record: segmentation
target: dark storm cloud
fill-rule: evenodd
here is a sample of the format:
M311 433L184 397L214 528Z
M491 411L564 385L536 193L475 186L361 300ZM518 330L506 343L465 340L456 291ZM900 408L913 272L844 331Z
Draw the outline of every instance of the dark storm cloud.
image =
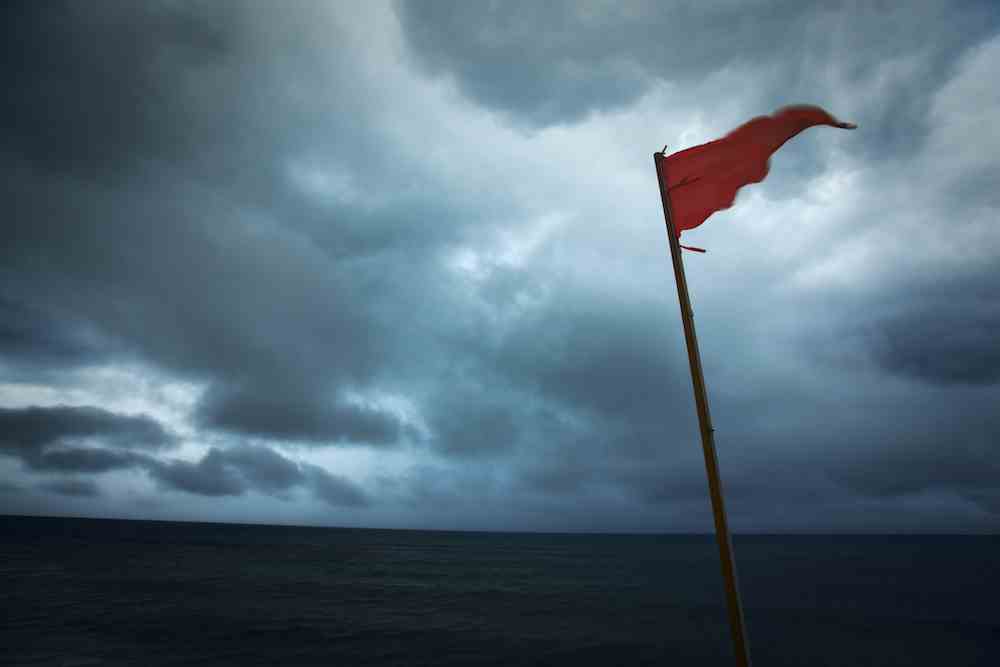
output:
M286 491L301 482L303 477L298 465L269 448L256 446L242 446L225 451L223 455L225 463L237 469L252 487L267 493L278 494ZM209 455L216 453L220 450L212 450Z
M212 448L201 460L196 463L178 460L155 465L150 470L150 476L165 487L200 495L211 496L240 495L246 491L247 483L241 474L241 466L230 464L223 452Z
M4 349L16 359L87 357L89 339L114 338L124 352L210 385L199 412L206 425L238 433L322 443L356 439L380 445L398 439L398 419L374 407L358 408L343 403L344 388L363 389L380 362L383 339L369 310L382 275L380 262L351 263L388 247L408 244L392 229L414 229L405 222L423 214L412 198L392 211L336 205L320 210L294 189L286 173L289 160L314 149L341 151L353 156L368 141L353 112L357 101L336 92L350 66L332 64L322 52L334 36L310 24L310 13L283 13L270 24L238 3L80 6L72 3L25 3L7 6L4 72L13 100L3 111L3 140L8 177L2 187L11 207L3 252ZM326 82L308 97L287 94L290 87L310 91L318 77ZM267 47L286 32L299 36L280 50Z
M249 392L217 390L209 394L200 404L199 415L203 425L239 433L260 435L276 439L321 442L351 441L374 445L393 444L400 436L401 426L397 417L370 407L346 404L331 397L317 396L311 392L279 391L270 386Z
M683 368L670 350L680 343L667 315L669 305L663 298L651 303L624 295L598 296L576 285L560 281L554 288L560 297L542 308L518 318L494 344L480 338L475 326L466 334L477 337L475 344L454 347L466 351L461 372L443 382L448 393L433 397L432 428L436 435L433 444L450 455L481 457L516 451L522 447L541 457L549 444L559 446L560 465L569 465L568 457L604 461L610 451L616 460L647 456L654 440L660 447L662 431L675 415L685 412L690 401ZM689 434L689 429L673 428L674 435ZM595 448L604 452L595 458Z
M619 424L591 423L586 433L567 438L564 433L562 447L542 449L527 463L516 469L518 487L524 491L545 496L571 498L575 496L594 497L603 493L610 493L645 504L662 505L704 498L704 485L696 441L690 429L695 423L692 415L680 410L676 419L664 418L660 427L632 428Z
M683 387L676 358L667 351L667 345L676 340L674 331L668 330L667 308L671 305L665 299L652 302L635 301L624 295L613 298L574 292L567 284L558 302L533 317L520 322L518 327L506 337L495 361L501 371L571 405L600 413L605 417L640 425L662 417L664 397Z
M879 324L872 343L877 361L889 371L936 383L992 384L1000 381L1000 350L996 336L1000 328L1000 312L977 313L962 309L961 304L950 303L946 308L929 306L924 309L899 315Z
M398 49L395 18L377 4L348 10L323 3L25 3L6 4L1 68L10 101L0 112L0 197L7 203L0 257L0 379L15 396L21 384L74 383L79 368L139 361L152 381L190 383L193 459L169 458L165 427L86 408L35 408L0 412L0 439L32 489L39 475L131 471L148 476L172 504L201 503L207 519L231 496L250 515L270 502L306 495L330 506L397 513L397 525L447 523L463 512L463 527L710 528L697 428L669 263L601 220L619 214L657 217L655 180L633 188L631 163L612 156L629 196L649 196L649 208L623 202L599 154L569 165L558 152L596 131L627 143L640 139L627 113L571 125L593 111L625 110L650 90L636 114L665 114L722 130L788 102L818 102L864 128L837 143L847 163L818 132L785 149L759 193L811 214L804 226L827 224L811 198L833 165L849 176L878 162L888 193L901 177L931 190L938 180L904 171L925 150L934 96L967 51L997 26L987 4L924 3L908 6L812 3L503 3L492 5L398 3L404 49ZM720 245L722 252L691 268L719 447L737 528L816 526L815 507L832 507L824 525L868 525L854 506L943 492L995 512L994 443L1000 424L981 418L982 439L965 426L988 412L1000 367L989 334L998 325L994 269L950 281L937 270L918 282L904 266L864 293L832 290L805 298L746 288L755 281L784 282L768 261ZM388 469L412 460L414 474L387 472L382 496L306 461L319 454L300 445L372 446ZM942 189L942 207L995 205L987 168ZM555 233L504 265L505 243L548 217L566 218L573 232ZM848 222L896 226L898 215L873 204ZM460 92L487 109L454 100L448 87L417 78L430 71L454 80ZM834 242L786 263L806 265L839 249ZM474 271L452 271L455 250L475 253ZM506 121L522 128L561 124L550 132L512 132ZM99 478L109 499L118 474ZM859 182L840 202L875 187ZM561 182L550 175L554 165L568 165Z
M102 448L86 447L60 447L41 451L22 451L13 453L33 470L90 473L97 473L130 468L149 460L147 457L131 452Z
M948 488L970 498L977 497L977 493L998 492L997 483L1000 468L988 448L979 443L942 438L931 443L909 441L905 446L873 447L876 455L860 458L836 478L864 494L876 496L898 496L916 493L929 488Z
M174 437L152 418L144 415L122 415L93 407L56 406L52 407L0 408L0 442L8 451L27 452L36 452L50 445L94 441L120 448L153 450L166 447L174 443Z
M40 489L59 495L64 496L80 498L92 498L100 495L100 489L92 480L68 479L44 482L38 485Z
M167 449L175 443L175 437L156 421L146 415L121 415L93 407L32 407L17 409L0 408L0 453L18 459L29 469L39 472L73 472L91 474L132 468L143 465L152 460L147 453Z
M905 434L896 429L857 443L850 457L829 466L831 478L862 494L873 497L894 497L944 490L977 504L993 515L1000 515L1000 484L1000 463L996 455L997 436L1000 432L1000 421L994 409L1000 393L994 391L990 394L966 393L963 407L949 406L946 411L936 410L933 400L922 399L913 409L916 414L910 415Z
M405 482L417 503L449 514L469 496L496 497L518 518L496 519L544 530L560 526L586 530L613 523L620 529L666 524L664 506L706 501L695 414L682 357L683 341L674 327L671 305L662 297L649 301L618 293L597 294L571 282L556 281L552 288L559 298L508 323L503 335L490 342L479 337L476 345L454 345L467 352L457 373L441 378L448 393L429 400L433 446L452 460L464 464L454 470L424 470ZM622 524L612 507L632 507L636 514ZM692 513L685 527L708 517Z
M38 472L71 472L90 474L129 469L144 470L162 486L204 496L240 495L251 490L279 497L298 487L303 487L330 505L359 506L368 503L364 492L349 480L332 474L317 466L302 466L267 447L245 444L224 449L212 448L197 462L165 459L135 451L139 449L154 453L175 441L159 424L146 416L124 416L89 407L0 409L0 451L21 460L29 469ZM89 446L85 443L100 443L103 447Z
M453 74L464 92L485 105L513 112L539 125L572 120L589 111L620 107L637 99L655 80L699 77L737 59L755 61L773 57L774 40L766 37L786 33L793 40L801 40L801 25L808 16L805 2L777 3L758 13L747 12L742 3L709 8L649 2L629 3L559 2L505 2L485 6L456 2L429 3L399 2L400 16L408 42L432 71Z
M946 294L929 285L925 291L913 294L904 307L896 312L875 318L869 330L869 343L877 363L890 372L934 383L994 384L1000 381L1000 347L997 336L1000 324L1000 269Z
M849 359L858 387L844 386L833 380L817 394L799 389L795 375L776 380L762 367L746 380L745 394L736 386L710 387L717 440L735 527L844 524L883 529L892 526L892 520L864 519L859 499L887 500L941 492L966 500L993 514L997 506L995 442L1000 429L991 407L1000 396L983 388L994 343L981 335L948 335L947 326L968 327L996 309L991 270L933 283L923 279L902 289L894 282L869 300L836 301L838 309L850 303L852 311L834 317L866 332L847 336L840 328L808 341L807 356L844 367L845 358L823 359L832 350L875 356L881 367ZM667 312L667 304L604 303L593 297L577 300L566 294L557 307L546 309L539 322L525 321L506 335L498 366L537 391L526 399L552 408L546 421L538 409L518 425L532 434L529 454L509 467L520 491L552 498L576 498L582 504L562 510L567 521L584 521L589 503L623 495L641 503L649 520L670 508L690 507L684 526L705 518L708 500L689 382L677 357L666 352L684 346L673 329L652 327L648 312ZM912 397L901 400L888 379L903 371L880 356L887 312L908 319L910 354L924 365L904 376L940 386L943 392L959 383L954 393L931 393L916 388ZM948 529L945 521L912 517L904 521L909 529ZM927 374L928 359L945 351L951 372ZM702 349L710 363L727 358L713 336ZM828 307L821 294L803 316ZM559 420L568 414L585 425L574 428ZM823 507L829 503L837 508L830 517ZM813 319L828 323L829 311ZM742 353L753 354L753 343Z
M631 103L659 80L689 85L728 68L741 72L757 92L738 91L773 104L774 99L787 103L824 94L815 72L834 65L852 82L871 75L887 60L931 52L921 63L920 90L899 86L887 97L891 104L868 108L860 119L863 126L878 129L884 143L899 151L911 148L914 127L923 127L922 118L926 116L926 87L941 80L959 49L986 35L996 18L985 4L964 3L962 11L953 11L953 3L925 3L920 13L903 6L781 1L703 3L650 1L617 3L563 1L542 3L506 2L487 6L458 2L429 3L403 0L398 4L405 36L413 51L432 72L453 75L462 91L481 104L513 114L517 119L540 125L573 121L589 111L614 109ZM835 102L827 92L817 100L825 104Z
M197 462L175 460L167 462L149 462L148 469L150 476L164 487L197 495L213 497L241 495L251 490L281 498L296 488L303 488L328 505L361 507L368 504L367 496L362 489L348 479L331 473L319 466L297 463L266 447L247 445L241 445L224 449L212 448Z
M144 155L180 153L209 138L203 118L177 102L169 87L176 83L170 78L185 68L204 67L226 54L228 37L219 11L202 5L197 12L183 6L147 3L140 7L111 2L98 8L67 1L39 3L28 1L6 3L3 12L3 74L10 94L1 114L4 147L47 169L93 171L117 168Z
M371 502L362 489L346 478L332 474L320 467L308 464L303 464L302 469L314 495L329 505L337 507L361 507L366 506Z
M0 293L0 364L27 368L36 372L41 369L91 364L109 358L111 350L108 341L102 340L94 329L85 323L75 322L73 316L58 316L47 313L36 307L5 300Z
M1000 269L990 263L982 265L971 262L948 274L930 273L888 285L863 298L855 298L849 305L839 304L835 316L838 326L821 333L803 326L802 337L812 356L825 363L836 364L847 361L862 365L870 360L889 374L935 385L992 385L1000 381L1000 353L996 333L1000 328Z
M591 112L626 108L645 93L664 83L670 106L696 108L695 118L717 124L720 135L755 115L773 112L780 105L806 102L817 103L860 124L865 135L837 139L860 162L897 164L916 156L932 128L932 93L952 77L963 54L996 33L1000 22L990 3L964 2L959 10L950 2L924 2L918 12L904 5L781 1L706 3L672 2L589 3L585 2L499 3L486 8L462 3L424 3L401 0L398 4L404 36L415 57L431 73L452 78L467 97L490 109L502 112L513 124L534 127L574 123ZM764 185L770 198L802 198L814 176L827 170L830 157L819 142L803 142L795 150L781 155L772 178ZM664 137L668 142L677 128L664 127Z
M0 480L0 495L11 495L23 493L23 489L18 485L11 482Z
M431 425L435 435L432 443L447 455L462 457L491 457L513 449L522 433L522 418L518 396L504 396L495 384L488 392L479 387L466 387L449 385L449 396L435 397Z
M47 301L123 341L123 347L169 369L219 385L219 390L205 394L208 401L224 397L229 401L206 407L207 415L218 414L220 424L242 433L253 428L238 421L251 415L250 406L285 404L298 410L288 423L314 407L304 427L317 440L325 429L336 434L358 431L356 424L339 427L332 423L338 417L366 421L346 410L337 415L316 395L326 394L335 402L341 382L364 383L377 362L377 342L367 310L364 277L331 263L317 248L250 215L244 218L199 189L178 184L169 192L143 185L138 191L66 186L59 201L49 203L45 185L22 181L8 183L20 205L6 267L10 274L9 288L20 290L28 301L42 289ZM62 267L60 271L39 273L39 256ZM276 418L262 424L267 430L280 431ZM384 437L389 425L375 435ZM239 393L225 387L240 386Z

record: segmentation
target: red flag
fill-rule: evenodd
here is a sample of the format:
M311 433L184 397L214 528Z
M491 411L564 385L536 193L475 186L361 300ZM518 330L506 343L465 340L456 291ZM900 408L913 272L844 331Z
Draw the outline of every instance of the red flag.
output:
M666 158L661 174L671 201L672 221L677 234L700 225L713 213L731 207L740 188L746 185L762 181L768 173L770 156L787 141L807 128L817 125L826 125L846 129L854 129L856 125L839 121L817 106L798 105L781 108L770 116L756 117L719 139L675 153Z

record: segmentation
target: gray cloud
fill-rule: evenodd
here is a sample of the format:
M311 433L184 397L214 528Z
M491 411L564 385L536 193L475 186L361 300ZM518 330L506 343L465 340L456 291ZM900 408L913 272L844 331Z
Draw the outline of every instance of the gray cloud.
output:
M15 93L2 113L5 146L46 169L81 171L91 175L135 164L144 156L173 156L211 140L213 127L224 117L223 109L213 114L198 113L176 97L175 77L184 70L209 68L233 48L230 10L219 5L211 7L153 4L141 6L111 4L96 11L67 1L42 4L26 2L9 3L4 11L4 76Z
M121 415L93 407L56 406L16 409L0 408L0 453L18 459L31 471L94 474L143 466L153 460L148 454L168 449L175 444L175 437L156 421L146 415Z
M5 26L19 26L5 65L15 101L4 123L9 175L6 196L14 205L5 235L4 282L13 304L43 303L48 312L70 313L72 318L39 320L36 324L6 324L8 347L23 359L28 338L37 356L82 353L78 327L121 341L122 348L177 372L214 383L201 412L207 424L235 432L315 440L357 437L379 442L392 441L398 428L389 416L338 405L343 384L364 388L379 357L379 334L368 311L370 284L380 268L352 266L348 260L398 240L365 220L352 227L351 209L319 212L294 192L285 172L289 162L344 102L336 94L315 96L299 105L282 91L293 83L283 70L320 45L304 44L301 52L272 52L252 40L280 39L279 32L254 33L259 26L241 22L246 9L237 5L117 6L91 12L69 4L40 6L19 4ZM307 30L309 17L283 14L288 30ZM254 104L259 94L279 104ZM18 322L20 314L12 310L4 320ZM356 141L345 128L345 143ZM350 114L337 115L350 126ZM394 215L385 224L400 225Z
M1000 468L996 455L996 435L1000 430L1000 421L991 409L999 396L995 391L987 397L969 395L966 406L959 410L949 409L947 414L935 413L933 405L924 406L924 416L911 418L915 425L922 423L923 431L914 430L905 438L893 437L864 441L852 448L852 457L830 467L831 477L857 491L872 497L897 497L937 491L949 492L978 505L986 512L996 514Z
M399 525L622 529L710 529L689 377L648 153L662 144L718 132L789 102L816 102L862 125L851 137L810 134L781 150L768 179L699 231L713 252L688 262L722 461L737 528L799 528L868 526L863 507L885 508L884 527L922 525L903 500L935 492L959 499L939 515L977 529L995 524L994 443L1000 427L988 417L998 381L995 238L981 220L996 220L989 125L969 110L994 108L975 82L991 80L989 52L970 76L968 57L998 30L996 10L985 3L922 3L919 8L817 3L505 3L494 7L405 2L347 10L323 3L278 6L221 2L101 5L7 3L1 73L11 102L0 112L0 195L7 204L0 258L0 399L22 406L42 389L90 396L86 371L136 364L150 383L177 382L185 395L153 420L94 408L2 408L0 438L17 488L37 488L41 476L73 472L82 494L99 474L104 509L115 510L118 470L188 516L213 517L233 497L249 518L306 498ZM377 493L315 465L323 445L385 482ZM951 260L941 220L971 256L965 264ZM166 454L176 432L186 434L185 460ZM59 491L51 485L44 505L59 511ZM862 249L884 252L875 264Z
M177 460L153 466L150 471L151 477L167 488L205 496L242 495L247 489L247 483L241 474L241 466L230 465L226 457L220 450L212 449L197 463Z
M922 281L905 301L896 293L895 308L875 305L872 309L867 339L877 363L891 372L935 383L995 384L1000 380L1000 348L995 334L1000 330L1000 290L996 271L988 271L932 284Z
M73 316L64 313L60 316L47 313L35 307L4 300L0 294L0 363L9 366L26 368L35 373L45 369L63 369L69 366L92 364L108 359L113 351L109 341L102 339L96 331L85 323L75 322Z
M661 320L672 306L660 297L651 302L626 295L597 295L579 285L556 279L550 287L557 297L505 324L503 337L484 339L475 325L465 332L470 338L466 345L453 344L464 351L461 371L442 377L442 394L429 398L433 446L447 456L491 466L498 460L507 462L500 468L520 487L542 495L566 496L604 489L642 498L635 482L642 470L651 475L668 473L677 464L678 449L697 438L690 387L681 353L683 340ZM538 261L543 266L547 258L543 252ZM533 268L544 275L544 268Z
M668 345L677 341L676 335L665 326L656 327L650 313L659 308L663 312L672 305L662 300L651 303L631 300L626 296L606 299L590 294L577 293L566 285L558 301L532 318L523 320L505 339L494 360L498 369L513 379L531 383L544 393L576 407L594 411L609 419L619 419L640 426L663 416L665 396L684 390L683 367L678 366L676 356L668 351Z
M449 386L449 396L437 397L434 403L434 412L431 416L431 426L434 432L434 443L445 455L465 457L491 457L513 449L522 433L524 415L517 414L519 396L504 396L500 391L485 391L481 388Z
M629 104L660 78L688 80L735 62L777 59L770 35L781 34L785 53L806 40L803 25L810 15L804 3L774 3L763 12L750 13L739 3L709 8L646 2L619 4L564 2L508 2L484 8L460 3L400 2L400 16L409 44L431 71L454 75L463 91L485 105L513 112L537 124L574 120L589 111L610 109Z
M351 482L314 465L303 466L266 447L245 444L224 449L212 448L197 462L165 459L138 451L157 452L175 441L158 423L146 416L121 416L98 408L61 406L49 408L0 409L0 451L21 460L30 470L41 472L72 472L80 474L97 474L117 470L137 469L146 471L150 477L164 487L204 496L242 495L249 490L280 497L297 487L307 488L319 498L331 505L360 506L368 503L364 492ZM92 480L77 479L70 482L43 482L42 487L62 495L98 495ZM98 443L105 446L95 447L86 443Z
M887 370L933 382L991 384L1000 381L1000 355L995 336L1000 327L1000 313L976 314L956 308L956 303L947 308L928 308L898 316L880 324L873 346L877 360Z
M364 507L370 503L368 496L356 485L346 478L332 474L318 466L306 464L301 467L315 496L331 506L352 507Z
M175 460L167 462L149 462L148 469L150 476L165 488L182 491L192 494L211 497L242 495L251 490L281 498L296 488L304 488L324 502L333 506L358 507L367 505L369 501L364 491L348 479L332 474L320 466L297 463L268 448L260 446L241 445L224 449L212 448L197 462Z
M0 442L8 451L27 452L36 452L50 445L65 443L84 442L95 440L115 447L156 450L174 444L174 437L157 422L146 415L120 415L95 407L55 406L57 407L0 408Z
M226 464L235 468L243 475L249 485L265 493L278 494L285 492L301 482L303 478L300 468L293 462L270 449L264 447L242 446L225 451L221 456ZM220 456L219 450L212 450L202 461L203 465L210 455Z
M504 2L486 8L459 2L426 3L402 0L399 5L404 33L413 52L431 72L454 77L460 89L473 100L533 125L571 122L592 111L605 111L627 106L660 81L687 86L725 70L735 71L757 91L712 91L712 97L744 95L787 103L810 99L832 104L816 73L835 66L849 82L865 79L893 58L904 60L919 53L920 81L926 86L944 79L959 49L988 34L996 19L987 8L970 2L959 12L952 11L950 3L925 3L919 13L901 6L779 1L705 3L644 1L624 3L574 2ZM926 126L926 87L915 90L888 80L887 104L873 105L860 116L864 127L878 130L865 142L874 157L890 147L894 152L912 149L913 129ZM915 34L934 35L931 39L913 40ZM880 137L878 149L872 148L872 136ZM779 107L771 102L761 112Z
M97 473L130 468L149 460L147 457L130 452L102 448L86 447L60 447L41 451L17 452L25 464L34 470L91 473Z
M20 486L11 482L0 480L0 494L20 494L23 490Z
M925 274L895 276L846 302L833 294L825 293L822 308L807 305L809 318L814 324L800 326L799 342L811 357L830 367L846 364L861 370L872 365L897 377L943 386L954 385L990 386L1000 381L1000 351L993 335L1000 323L1000 274L993 263L980 257L971 257L946 273L931 270ZM960 202L946 199L941 206L951 208L960 218L967 213Z
M58 495L76 498L93 498L100 495L100 489L92 480L70 479L63 479L44 482L39 485L41 489Z
M324 443L346 441L377 445L391 444L398 440L402 428L397 417L370 407L347 404L332 397L317 396L303 390L278 391L272 386L254 388L251 392L216 389L203 400L199 407L199 417L203 425L250 435L259 435L277 439Z

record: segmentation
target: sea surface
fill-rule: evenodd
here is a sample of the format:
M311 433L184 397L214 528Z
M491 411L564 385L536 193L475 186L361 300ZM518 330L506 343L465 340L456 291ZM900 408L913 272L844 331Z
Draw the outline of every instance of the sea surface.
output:
M371 530L48 518L0 517L0 665L527 665L733 665L714 536L708 535L570 535ZM1000 666L1000 538L993 536L836 536L735 536L734 541L754 666Z

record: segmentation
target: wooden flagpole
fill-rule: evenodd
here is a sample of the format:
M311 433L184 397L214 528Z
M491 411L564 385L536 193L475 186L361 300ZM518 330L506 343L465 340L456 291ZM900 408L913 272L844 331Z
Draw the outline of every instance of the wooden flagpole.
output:
M691 304L686 281L678 236L673 227L671 203L664 179L665 163L664 153L654 153L654 159L675 276L689 360L697 412L699 420L702 444L725 588L729 621L736 659L739 667L750 667L751 663L730 535L728 527L712 426L700 357L695 331Z

